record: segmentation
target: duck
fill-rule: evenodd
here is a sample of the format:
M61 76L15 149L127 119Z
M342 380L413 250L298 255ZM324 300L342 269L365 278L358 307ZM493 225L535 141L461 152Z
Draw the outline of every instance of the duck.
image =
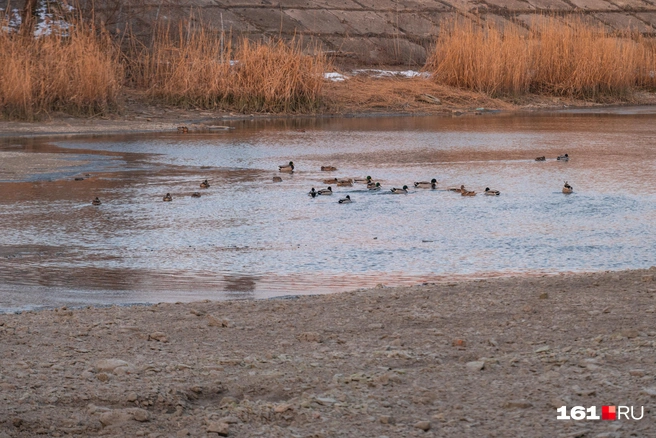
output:
M330 179L325 179L322 181L324 185L325 184L337 184L338 180L337 178L334 178Z
M408 189L407 185L404 185L401 189L397 188L392 188L391 191L392 193L397 194L406 194L408 193Z
M466 191L464 185L460 185L462 186L460 188L452 187L451 187L447 190L458 193L463 193L461 192Z
M272 180L274 181L272 182L281 182L283 181L281 177L277 176L274 176Z
M201 197L201 193L199 192L193 192L191 195L192 198L199 198Z
M351 203L352 201L350 197L350 195L346 195L346 197L341 199L339 199L338 203L341 204L347 203Z
M565 155L561 155L557 157L557 160L560 161L568 161L569 159L569 157L567 153L563 154Z
M573 188L571 185L570 186L566 180L562 190L562 193L566 194L570 194L573 192Z
M539 161L546 161L546 157L544 156L539 156L541 157L537 157L536 156L535 161L541 162Z
M476 192L474 191L462 190L461 192L461 196L476 196Z
M333 166L321 166L321 171L337 171L337 168Z
M381 190L381 186L379 182L374 183L376 184L372 183L368 184L367 187L369 190L374 191Z
M206 189L210 187L210 185L207 179L206 179L200 184L200 188Z
M437 181L434 177L430 182L424 181L419 182L415 182L414 185L417 188L427 188L436 189Z
M75 177L74 180L77 181L83 181L84 179L84 177Z
M98 197L94 197L96 198L92 200L92 205L100 205L102 204L99 198Z
M188 127L184 126L180 126L178 127L177 128L177 132L180 133L188 133Z
M353 181L350 179L341 179L343 180L338 180L336 185L340 187L349 187L353 186Z
M488 196L496 196L500 195L500 191L496 190L492 190L488 187L486 187L485 190L484 194Z
M331 195L333 194L332 189L329 185L326 189L321 189L316 193L319 195Z
M312 187L309 193L307 194L313 198L315 198L317 196L317 192L316 192L314 187Z
M280 172L293 173L294 169L294 165L292 161L290 161L289 164L279 166L279 170Z
M168 202L172 201L172 195L171 197L170 193L168 193L163 197L163 201Z
M356 183L364 183L369 184L373 182L371 176L367 176L366 178L353 178L353 181Z

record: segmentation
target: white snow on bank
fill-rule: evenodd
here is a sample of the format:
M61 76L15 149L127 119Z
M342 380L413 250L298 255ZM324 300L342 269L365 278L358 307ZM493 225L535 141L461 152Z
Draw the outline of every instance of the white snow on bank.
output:
M14 9L10 11L4 22L1 30L5 32L12 32L17 31L20 27L22 20L19 9Z
M54 9L50 7L47 0L39 0L36 10L36 22L34 36L38 37L50 35L54 32L58 32L63 36L67 36L67 30L71 27L71 23L64 20L62 16L73 11L74 7L64 2L59 2ZM1 31L8 32L17 32L20 28L22 21L20 10L14 8L5 18L2 23Z
M326 72L328 73L324 73L324 79L326 79L335 82L340 82L344 81L349 78L348 77L342 74L335 72Z
M375 78L388 78L392 77L401 78L430 78L431 74L427 72L420 72L412 70L400 71L373 69L356 69L351 72L352 76L359 75L366 75ZM341 82L350 79L350 77L340 73L334 72L330 72L328 73L324 73L324 79L336 82Z

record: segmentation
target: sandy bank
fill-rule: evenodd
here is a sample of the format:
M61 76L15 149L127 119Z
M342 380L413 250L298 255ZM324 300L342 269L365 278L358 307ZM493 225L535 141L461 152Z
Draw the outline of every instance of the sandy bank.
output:
M574 437L651 436L656 430L655 318L656 302L656 269L536 278L513 278L400 288L384 288L291 300L220 302L29 312L18 315L0 315L0 437L67 436L217 436L222 433L237 437L524 436ZM643 420L599 421L556 420L556 407L564 407L613 405L644 406Z

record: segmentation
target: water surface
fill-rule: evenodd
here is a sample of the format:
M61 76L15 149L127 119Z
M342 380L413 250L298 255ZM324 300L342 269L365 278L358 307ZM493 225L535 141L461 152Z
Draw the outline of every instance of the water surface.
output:
M656 114L651 109L621 110L602 113L579 112L532 115L492 115L452 118L363 118L233 122L234 130L208 134L131 136L42 140L0 140L0 309L11 310L43 306L250 298L333 292L383 284L398 285L462 278L644 268L656 264L655 246L656 218ZM323 178L368 176L382 182L382 192L368 192L364 186L334 187L335 195L313 199L306 195L311 187L324 188ZM294 160L297 171L274 184L278 165ZM443 189L462 184L480 195L468 199ZM413 189L413 181L438 179L438 190ZM408 195L393 195L390 187L412 186ZM499 197L480 196L486 186L503 192ZM565 180L575 187L574 195L560 193ZM356 202L344 206L336 201L347 194ZM337 166L338 172L320 172L321 165ZM555 156L568 152L570 162L557 162ZM213 186L201 191L198 183L207 178ZM104 204L95 208L89 202L98 195ZM175 198L170 204L161 201L167 191ZM194 190L203 192L199 200L189 197ZM535 156L547 156L547 162L534 162Z

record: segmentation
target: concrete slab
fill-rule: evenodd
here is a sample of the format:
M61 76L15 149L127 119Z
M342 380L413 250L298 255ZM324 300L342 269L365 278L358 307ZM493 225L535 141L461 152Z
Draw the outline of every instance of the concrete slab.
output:
M637 18L641 19L643 22L647 23L652 26L650 27L656 28L656 12L648 12L644 13L637 13L635 14ZM650 32L654 32L653 28Z
M544 10L557 11L574 10L571 6L563 1L559 0L527 0L527 2L537 9Z
M589 10L601 11L606 10L618 10L618 8L609 2L604 0L568 0L573 4L580 9Z
M392 23L407 35L412 35L421 37L425 37L437 34L439 27L434 23L420 14L415 12L409 12L399 13L387 12L385 13L381 13L387 21Z
M622 31L629 30L644 33L653 31L653 29L636 17L618 13L599 13L594 15L600 20L617 30Z
M250 33L257 32L258 28L248 21L228 10L217 8L207 8L202 11L201 19L204 24L208 24L214 29L218 31L222 29L226 32L231 32L234 34Z
M291 34L297 31L301 31L306 30L302 24L287 15L282 11L278 9L243 8L236 8L231 11L251 23L256 27L267 33L284 33Z
M370 11L332 11L344 24L348 25L354 35L359 34L391 34L403 33L386 20L383 16Z
M498 15L490 14L486 14L485 21L489 23L493 23L497 28L502 29L513 29L517 31L521 35L526 36L530 36L530 32L526 27L522 26L522 22L514 22L510 20L504 18Z
M439 27L444 23L455 20L461 16L456 12L438 12L428 11L421 13L423 17L429 20L437 27L439 32Z
M419 45L401 39L379 38L356 37L342 38L337 37L328 39L332 45L342 52L351 53L358 58L370 64L392 65L396 64L415 65L424 65L426 57L426 49Z
M304 23L302 24L308 31L319 34L344 34L349 30L347 26L341 22L339 18L332 13L331 11L318 9L310 9L304 10L290 9L283 12L298 22Z
M655 8L653 4L643 0L614 0L613 3L617 6L622 9L630 9L641 10L648 9L654 10Z
M442 2L437 0L399 0L399 3L402 3L406 9L413 10L418 12L422 12L428 10L439 11L443 10L445 11L451 9Z
M486 4L489 5L489 9L498 8L512 10L532 10L536 8L524 0L486 0Z
M329 9L345 9L352 10L363 9L361 5L355 1L349 0L311 0L317 7Z
M378 12L391 10L392 11L399 10L407 8L398 1L394 0L358 0L356 1L366 9L370 9L375 10Z

